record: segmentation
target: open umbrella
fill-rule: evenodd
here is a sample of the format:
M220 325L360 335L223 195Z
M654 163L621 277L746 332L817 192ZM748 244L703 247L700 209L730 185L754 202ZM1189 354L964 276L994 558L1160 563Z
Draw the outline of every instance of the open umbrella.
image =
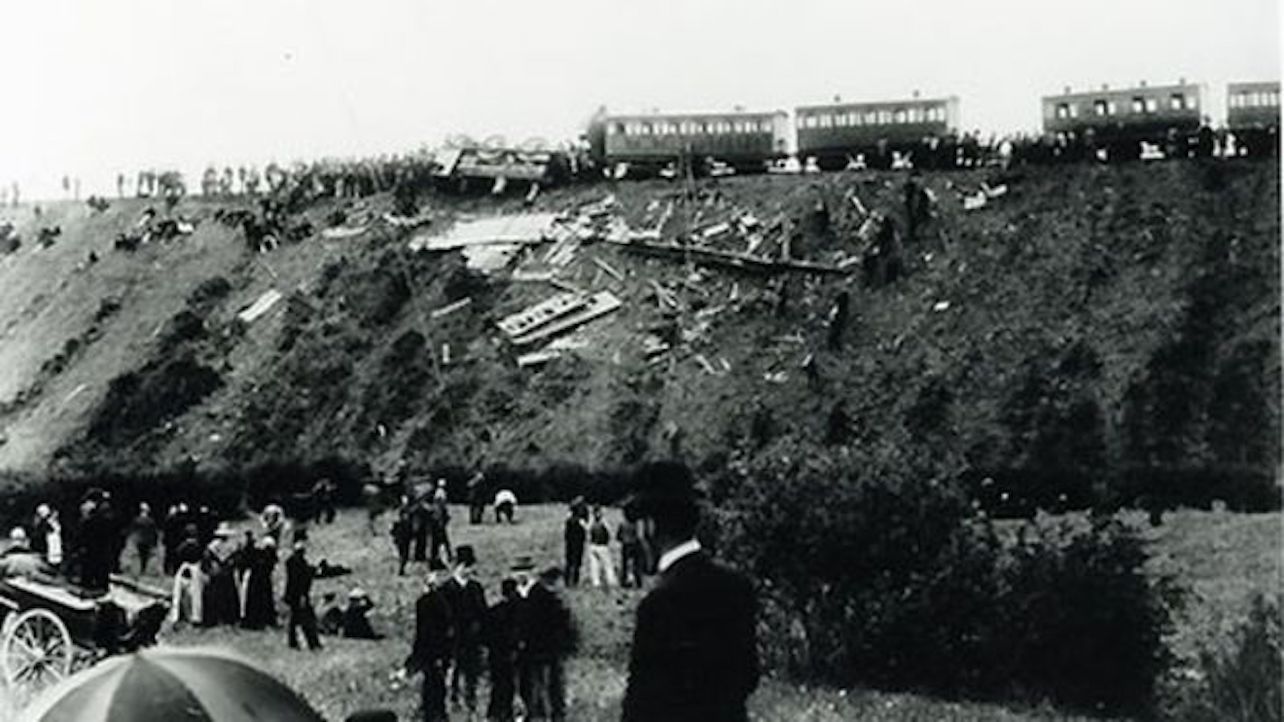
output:
M323 718L290 688L252 664L226 652L196 648L155 648L109 659L71 677L43 693L19 716L19 722L238 722L262 721L283 722L324 722Z

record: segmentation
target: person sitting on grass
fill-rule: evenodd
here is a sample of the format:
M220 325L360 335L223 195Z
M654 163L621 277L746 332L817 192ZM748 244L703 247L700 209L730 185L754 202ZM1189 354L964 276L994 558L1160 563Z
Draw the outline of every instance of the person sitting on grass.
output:
M359 587L355 587L349 592L347 604L342 613L342 636L349 639L382 640L385 636L374 631L368 617L369 612L376 606L364 590Z

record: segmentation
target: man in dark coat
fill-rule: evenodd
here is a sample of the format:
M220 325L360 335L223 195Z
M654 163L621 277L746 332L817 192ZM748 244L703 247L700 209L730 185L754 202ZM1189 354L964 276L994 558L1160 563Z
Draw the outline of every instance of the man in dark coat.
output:
M574 651L576 645L575 634L570 610L553 590L561 575L561 570L555 567L544 570L537 579L520 578L530 570L529 563L524 560L513 568L519 575L519 594L523 597L518 605L519 650L518 655L519 692L527 712L526 719L559 722L565 718L565 694L564 659Z
M583 497L578 497L570 503L564 526L565 570L565 580L568 587L577 586L580 580L586 541L588 525L588 510Z
M694 537L699 518L698 497L690 471L677 461L645 464L634 477L633 493L624 509L629 517L650 519L654 525L660 578L638 607L622 716L624 722L747 722L746 700L758 684L759 672L756 638L756 598L747 578L712 561Z
M284 600L288 608L288 618L287 631L289 648L295 649L299 648L297 636L298 630L302 629L309 649L315 651L323 648L318 636L317 621L310 597L311 586L317 570L306 558L306 543L297 540L294 544L294 551L286 562L286 580L284 594Z
M138 561L138 575L146 574L147 567L157 544L159 535L157 524L151 513L150 506L145 502L139 504L138 512L131 524L130 534L136 553Z
M486 718L492 722L512 722L514 715L516 661L519 639L517 609L520 599L515 578L505 578L501 583L501 599L488 610L486 626L486 640L491 693Z
M434 557L428 560L429 569L425 591L416 602L416 632L411 652L405 663L406 673L422 673L421 700L421 719L425 722L440 722L448 719L445 707L445 676L453 646L454 626L453 612L447 596L442 587L442 577L446 569L442 561Z
M462 545L456 549L456 566L453 576L442 585L452 609L455 629L454 646L450 678L450 693L452 705L458 706L463 687L463 702L471 715L476 710L476 691L482 663L483 628L487 611L484 587L474 579L476 559L472 545Z

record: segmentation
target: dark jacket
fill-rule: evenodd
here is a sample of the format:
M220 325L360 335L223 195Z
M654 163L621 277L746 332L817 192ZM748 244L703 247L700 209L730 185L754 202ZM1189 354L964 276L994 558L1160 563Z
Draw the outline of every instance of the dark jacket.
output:
M485 630L485 643L493 664L499 662L513 663L519 643L518 616L518 605L521 600L504 598L488 609Z
M643 600L638 608L622 719L626 722L744 722L747 718L745 702L757 685L759 676L756 636L756 602L753 588L744 576L716 564L701 551L680 559L662 574L656 586Z
M450 659L454 633L454 616L447 595L441 589L433 589L420 596L416 603L416 632L411 651L405 665L409 671L420 671L432 663Z
M559 597L543 585L535 583L526 597L519 599L517 610L520 656L529 662L548 663L567 656L574 651L576 644L575 634L569 609Z
M295 552L286 561L286 579L284 593L284 600L287 605L291 605L308 600L312 584L316 571L314 567L306 561L302 554Z
M483 627L487 611L487 605L484 589L480 583L472 579L462 585L453 577L444 584L442 589L450 605L453 616L456 644L462 646L479 647L482 642Z

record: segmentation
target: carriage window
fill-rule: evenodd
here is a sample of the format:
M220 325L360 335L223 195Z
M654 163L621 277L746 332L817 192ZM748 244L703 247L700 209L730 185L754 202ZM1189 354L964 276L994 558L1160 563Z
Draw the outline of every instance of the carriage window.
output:
M891 124L892 119L892 115L891 111L885 110L877 111L878 124Z
M907 118L907 110L901 108L894 111L893 118L893 122L898 124L902 124L906 122Z
M621 123L614 123L610 125L612 133L616 135L623 135L625 132L625 126Z
M652 135L652 125L649 123L642 123L640 126L640 133L643 135Z
M1139 97L1132 98L1131 108L1133 113L1142 113L1145 109L1145 103L1143 98Z
M1158 102L1157 98L1149 97L1145 99L1145 108L1146 112L1151 113L1157 112L1158 108Z
M1269 105L1275 107L1279 106L1279 91L1273 91L1268 94L1268 99Z
M1183 109L1185 105L1184 100L1184 96L1180 93L1175 93L1170 96L1170 109L1175 110L1179 110Z
M833 116L827 113L819 116L819 126L823 128L827 128L832 127L833 123Z
M1191 110L1197 109L1199 107L1198 100L1197 96L1191 96L1186 99L1186 109Z
M1095 114L1099 116L1103 116L1108 114L1111 106L1104 100L1096 100L1093 105Z
M1067 119L1070 115L1069 108L1070 106L1066 103L1061 103L1056 106L1055 117L1059 119Z
M1107 104L1107 115L1115 115L1118 113L1118 109L1116 101L1110 100Z

